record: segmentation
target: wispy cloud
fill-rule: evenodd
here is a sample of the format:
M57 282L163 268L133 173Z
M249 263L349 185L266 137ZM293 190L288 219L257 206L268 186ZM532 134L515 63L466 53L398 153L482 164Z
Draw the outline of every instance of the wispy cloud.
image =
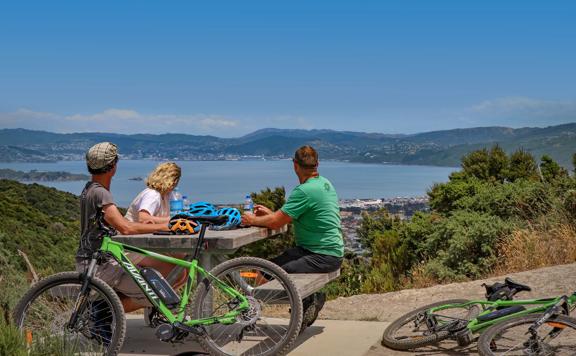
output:
M25 109L21 109L14 112L8 112L0 113L0 128L23 128L61 132L104 132L127 133L156 133L179 132L191 134L205 134L222 133L228 130L233 130L240 126L241 120L215 115L209 115L143 114L135 110L111 108L98 113L62 115L46 112L42 112Z
M466 109L459 120L480 125L505 124L511 126L516 126L523 125L530 126L553 125L563 123L576 121L576 101L558 101L546 100L524 97L504 97L491 100L487 100Z

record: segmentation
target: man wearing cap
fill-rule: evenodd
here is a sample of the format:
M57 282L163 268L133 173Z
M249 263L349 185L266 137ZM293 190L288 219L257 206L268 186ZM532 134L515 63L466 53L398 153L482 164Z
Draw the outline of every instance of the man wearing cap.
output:
M115 205L110 189L112 178L116 173L118 158L117 146L109 142L102 142L91 147L86 154L87 167L92 177L83 190L80 197L81 219L81 232L80 245L76 255L76 262L77 270L85 271L93 253L99 249L101 245L102 228L100 227L99 220L123 234L134 234L151 233L157 231L167 231L169 227L165 224L147 224L132 222L125 219ZM110 259L102 264L99 268L96 275L118 291L126 313L138 309L148 304L146 298L141 292L139 288L117 263L114 259Z
M296 246L287 250L280 256L270 259L289 273L325 273L339 270L343 259L344 249L339 210L338 196L331 182L318 174L318 155L315 149L310 146L302 146L295 153L293 161L293 167L300 183L292 192L283 207L275 212L259 204L254 207L254 213L244 213L241 222L245 225L261 226L276 229L292 222L294 226ZM324 303L326 296L322 293L316 293L303 300L304 310L304 318L301 330L313 323Z

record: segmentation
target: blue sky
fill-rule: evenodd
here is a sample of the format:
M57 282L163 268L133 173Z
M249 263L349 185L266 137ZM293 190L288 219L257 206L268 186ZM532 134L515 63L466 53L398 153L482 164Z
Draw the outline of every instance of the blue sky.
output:
M576 4L572 1L298 1L33 1L2 1L0 8L0 128L22 127L61 132L102 131L126 133L149 132L179 132L235 137L263 127L298 128L318 128L393 133L408 133L472 126L543 126L576 121Z

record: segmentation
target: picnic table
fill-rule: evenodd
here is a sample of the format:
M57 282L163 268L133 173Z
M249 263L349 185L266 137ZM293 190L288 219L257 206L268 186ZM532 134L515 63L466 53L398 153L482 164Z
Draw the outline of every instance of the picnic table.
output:
M199 260L199 264L207 270L210 270L216 265L226 259L225 256L233 253L241 247L263 239L282 234L288 230L285 225L282 229L271 229L259 227L248 227L231 230L219 231L207 230L204 238L204 242ZM142 234L138 235L118 235L113 237L113 240L129 245L160 253L173 253L184 252L191 256L196 245L198 235L165 235ZM177 273L171 274L168 279L169 280L176 277Z

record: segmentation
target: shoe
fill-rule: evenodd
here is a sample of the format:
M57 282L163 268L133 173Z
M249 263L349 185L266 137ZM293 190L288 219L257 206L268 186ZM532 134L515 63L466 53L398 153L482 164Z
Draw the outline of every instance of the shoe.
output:
M314 294L313 293L314 299L313 303L314 307L314 312L312 316L309 320L307 326L309 326L313 324L317 318L326 301L326 294L322 292L318 292Z
M144 310L144 319L145 325L146 325L153 328L157 326L158 325L154 325L155 309L156 308L150 307L145 307Z
M303 318L301 326L300 333L305 329L313 324L317 318L321 309L322 309L325 303L326 299L325 293L319 292L311 295L303 300Z
M107 347L110 344L112 335L112 312L107 303L103 300L95 300L90 306L90 324L88 328L91 336L103 345Z
M156 308L152 307L145 307L144 310L144 320L146 325L152 328L155 328L160 325L166 323L170 323L166 319Z

